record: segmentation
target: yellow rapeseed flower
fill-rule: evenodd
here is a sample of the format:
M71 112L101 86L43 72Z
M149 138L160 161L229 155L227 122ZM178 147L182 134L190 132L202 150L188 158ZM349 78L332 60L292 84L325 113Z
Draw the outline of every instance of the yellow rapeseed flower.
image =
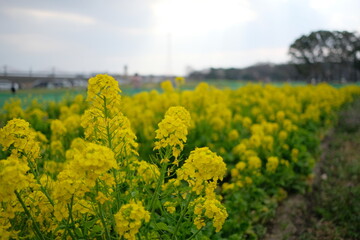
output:
M28 187L35 180L27 173L30 169L25 162L19 160L16 156L11 156L6 159L0 161L0 197L1 201L6 202L16 200L15 191L20 191Z
M204 197L200 197L194 200L194 213L196 216L195 220L194 218L194 223L198 229L200 229L205 226L204 217L211 219L213 219L213 225L218 233L220 231L225 221L228 216L227 212L224 206L217 199L213 198Z
M144 208L142 203L140 202L131 201L130 203L122 205L119 211L114 216L116 225L115 229L118 234L126 239L131 240L136 240L136 234L138 233L142 223L142 221L149 222L150 218L150 213Z
M269 172L275 172L275 171L277 168L279 163L279 159L276 157L269 157L267 160L266 166L266 170Z
M0 145L2 145L4 150L11 149L11 154L18 157L20 159L26 161L28 160L33 161L39 157L40 153L40 148L39 143L40 142L36 141L37 135L35 131L31 129L29 123L22 119L11 119L4 127L0 129Z
M206 185L210 184L210 182L217 182L217 180L222 180L226 172L226 165L221 157L210 151L206 146L202 148L197 148L191 152L189 158L185 160L184 164L181 168L177 170L178 179L187 181L192 188L192 190L198 194L200 194Z
M158 124L159 128L156 131L156 140L154 149L167 148L165 147L170 146L172 150L172 155L177 159L183 149L185 143L187 139L188 129L190 125L191 118L189 112L183 107L178 106L169 108L165 115L164 119Z

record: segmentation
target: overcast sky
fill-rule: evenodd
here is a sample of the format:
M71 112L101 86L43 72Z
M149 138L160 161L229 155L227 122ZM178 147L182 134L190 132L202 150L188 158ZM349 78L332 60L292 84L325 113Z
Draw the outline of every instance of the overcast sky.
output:
M289 60L287 53L289 45L299 36L318 30L335 30L360 31L360 0L116 0L60 0L0 0L0 66L7 66L8 71L16 70L49 71L55 66L56 71L79 72L101 72L122 73L124 65L128 66L129 74L185 74L187 68L200 69L211 67L242 67L261 62L285 62Z

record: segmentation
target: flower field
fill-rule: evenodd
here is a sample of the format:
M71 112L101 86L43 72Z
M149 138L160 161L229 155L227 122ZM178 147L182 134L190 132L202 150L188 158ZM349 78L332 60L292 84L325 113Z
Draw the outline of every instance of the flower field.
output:
M236 90L220 90L201 82L194 90L181 90L182 78L177 78L175 88L170 81L162 82L163 93L155 91L139 93L133 96L122 96L117 80L107 75L98 75L89 80L87 97L81 95L63 101L40 104L35 100L24 110L19 100L14 99L5 103L0 115L0 239L237 239L257 239L265 233L265 223L272 217L277 206L290 193L307 191L311 186L313 167L319 155L320 142L328 129L336 123L338 110L360 95L360 87L350 86L337 89L325 84L314 86L287 86L277 87L269 85L249 84Z

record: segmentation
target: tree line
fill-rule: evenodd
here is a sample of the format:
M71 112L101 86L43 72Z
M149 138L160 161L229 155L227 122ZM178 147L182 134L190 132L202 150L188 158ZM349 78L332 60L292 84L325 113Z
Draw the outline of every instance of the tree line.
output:
M307 35L303 35L294 41L290 46L288 52L291 60L287 63L281 64L261 63L245 68L212 68L201 71L194 71L189 74L189 78L196 79L221 79L236 80L240 79L247 80L256 80L267 81L276 80L280 81L297 80L303 80L314 83L326 81L329 82L352 82L360 80L360 38L359 34L355 32L339 31L326 31L322 30L313 32Z

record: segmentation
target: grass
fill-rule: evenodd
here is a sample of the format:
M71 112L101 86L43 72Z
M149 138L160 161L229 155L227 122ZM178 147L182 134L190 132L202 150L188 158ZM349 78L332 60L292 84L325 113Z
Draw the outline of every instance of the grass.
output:
M86 89L22 89L13 94L9 91L0 91L0 109L8 99L15 97L21 99L24 108L34 99L36 99L40 102L53 101L57 102L62 100L63 98L76 96L77 94L81 94L86 95ZM132 95L144 91L157 90L158 92L162 92L162 90L159 83L143 83L140 88L135 88L130 84L125 84L121 85L122 93L124 95ZM208 83L215 86L220 89L228 87L228 88L235 89L243 86L248 82L242 81L216 80L209 80ZM190 81L180 88L186 90L191 90L195 88L199 82L195 81Z
M357 100L340 115L339 123L333 134L324 160L320 167L320 179L312 194L312 203L313 213L316 217L311 226L302 234L301 239L360 239L360 157L359 153L360 145L360 100Z
M0 109L4 104L5 102L11 98L19 98L25 108L27 104L29 104L32 100L37 99L40 103L42 102L53 101L58 102L65 98L69 97L70 98L74 97L79 94L83 94L83 95L87 94L85 89L24 89L18 91L14 94L9 91L0 91Z
M312 191L304 195L298 194L292 195L281 204L277 210L276 216L268 227L268 233L262 240L276 240L280 239L295 240L351 240L360 239L360 157L359 153L360 145L360 98L354 102L346 106L340 114L338 123L323 141L322 146L322 155L315 168L315 177L312 187Z
M15 94L13 94L9 91L0 90L0 109L7 100L13 97L20 98L25 107L33 99L37 99L39 102L52 101L61 101L65 97L72 97L78 94L86 95L86 89L24 89L19 91ZM216 80L211 79L203 81L220 89L228 88L232 89L236 89L244 86L249 83L257 83L270 84L276 86L282 86L285 84L289 84L293 86L301 86L306 85L306 82L299 81L295 82L285 83L287 82L272 82L266 83L254 81L236 80ZM143 83L140 88L135 88L130 84L124 84L120 86L122 90L124 95L132 95L144 91L156 90L161 92L160 83ZM180 88L186 90L192 90L198 85L199 81L187 81L185 85ZM345 85L339 84L332 84L336 89Z

